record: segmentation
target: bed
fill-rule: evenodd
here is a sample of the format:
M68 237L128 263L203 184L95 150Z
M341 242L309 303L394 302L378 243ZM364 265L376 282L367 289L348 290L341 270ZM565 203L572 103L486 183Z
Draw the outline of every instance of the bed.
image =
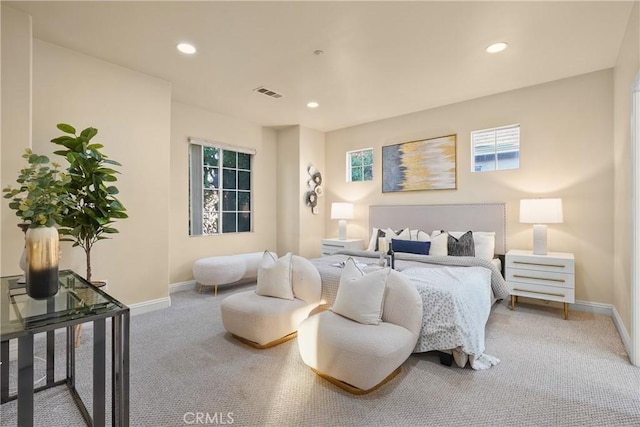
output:
M465 367L468 361L473 369L486 369L498 363L499 359L484 353L484 331L493 303L508 296L509 292L501 272L501 262L493 257L462 256L424 255L395 252L395 268L407 276L415 285L423 300L423 324L420 337L413 352L418 353L434 351L449 353L458 366ZM423 230L430 238L440 230L451 231L469 230L488 233L495 236L493 254L504 254L506 245L505 220L505 204L466 204L456 205L370 206L370 226L372 237L378 229L405 230ZM318 269L322 279L322 296L324 304L331 305L335 299L340 277L342 263L349 257L355 258L363 270L379 268L380 253L373 250L343 251L337 254L312 260ZM376 236L370 240L369 249L374 249ZM418 233L414 232L413 237L417 238Z

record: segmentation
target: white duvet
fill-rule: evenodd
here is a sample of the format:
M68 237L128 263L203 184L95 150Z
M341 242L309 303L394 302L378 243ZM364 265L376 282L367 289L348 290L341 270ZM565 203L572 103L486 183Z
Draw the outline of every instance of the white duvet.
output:
M412 280L423 300L423 323L420 337L413 352L426 352L436 350L445 351L452 350L457 366L464 367L468 360L475 370L487 369L500 362L497 358L484 354L485 346L485 328L492 306L491 270L478 266L461 268L443 266L426 268L414 267L403 270L402 273Z

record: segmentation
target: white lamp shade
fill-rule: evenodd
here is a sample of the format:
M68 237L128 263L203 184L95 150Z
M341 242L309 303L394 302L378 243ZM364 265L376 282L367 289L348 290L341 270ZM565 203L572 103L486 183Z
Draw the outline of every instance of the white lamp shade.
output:
M563 223L563 216L562 199L556 198L543 198L539 199L524 199L520 200L520 223L542 224Z
M351 203L341 203L335 202L337 203L332 203L331 208L331 219L353 219L354 205Z

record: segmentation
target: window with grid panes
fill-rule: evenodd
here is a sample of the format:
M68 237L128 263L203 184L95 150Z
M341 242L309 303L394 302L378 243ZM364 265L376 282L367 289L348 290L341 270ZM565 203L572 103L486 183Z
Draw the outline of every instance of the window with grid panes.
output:
M346 182L369 181L373 180L373 151L372 147L367 149L357 150L347 152L347 169Z
M195 235L244 232L250 232L252 228L252 199L251 195L252 179L251 174L252 154L234 150L221 146L192 144L190 146L190 188L191 198L190 234Z

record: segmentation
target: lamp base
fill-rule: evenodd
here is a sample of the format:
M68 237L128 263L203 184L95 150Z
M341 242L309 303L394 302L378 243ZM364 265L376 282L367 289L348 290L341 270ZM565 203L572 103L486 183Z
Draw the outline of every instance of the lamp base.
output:
M543 224L535 224L533 227L533 254L538 255L547 255L547 225Z
M338 239L341 240L346 240L346 227L347 221L345 220L339 220L338 225L339 226L338 233Z

